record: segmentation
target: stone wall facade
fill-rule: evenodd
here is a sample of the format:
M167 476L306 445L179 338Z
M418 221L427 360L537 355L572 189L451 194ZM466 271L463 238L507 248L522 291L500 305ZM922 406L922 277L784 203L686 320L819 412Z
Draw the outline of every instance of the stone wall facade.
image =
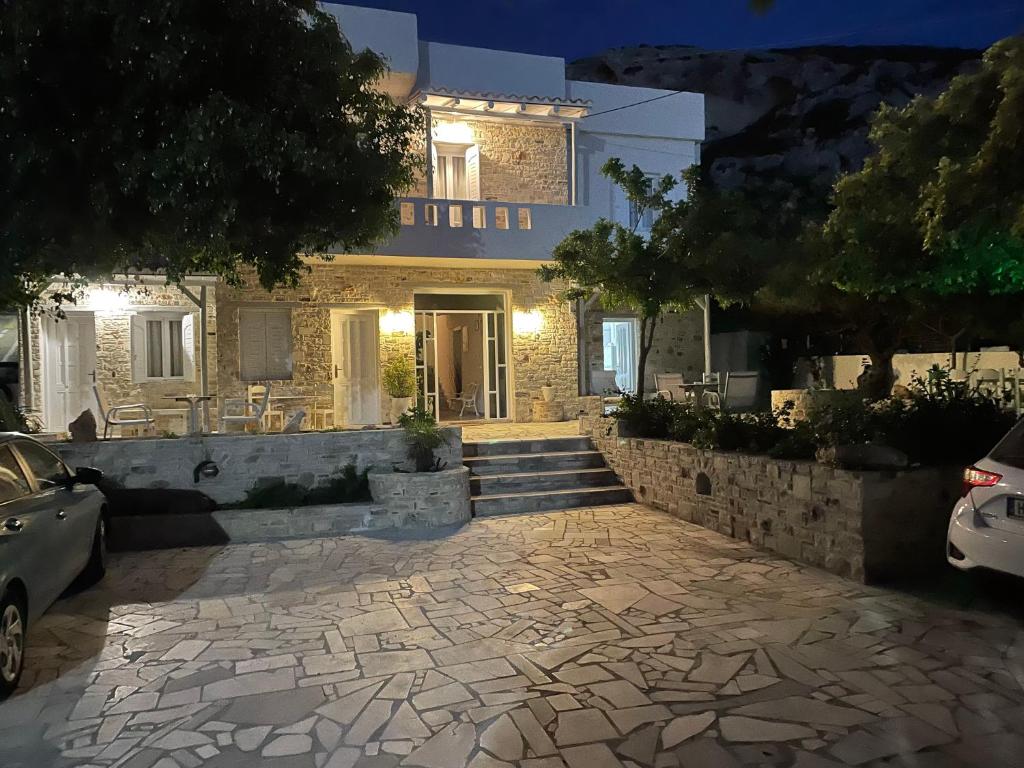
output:
M654 342L646 366L646 391L655 391L655 373L682 373L686 381L699 380L704 370L703 315L698 311L668 312L663 315L656 329ZM585 321L587 353L586 365L588 373L603 370L603 320L636 317L634 312L605 310L599 305L587 311Z
M561 125L517 120L474 119L470 117L458 120L471 128L473 141L480 149L480 182L482 199L505 202L562 205L569 204L568 143L565 126ZM424 158L414 188L409 192L410 196L427 198L425 137L417 136L412 149ZM449 121L433 118L432 126Z
M781 461L764 456L701 450L684 443L618 436L617 424L612 418L582 418L582 432L591 434L598 449L638 500L693 523L857 581L877 581L935 567L944 564L944 535L961 477L959 468L933 468L901 472L856 472L838 469L809 461Z
M469 469L463 466L437 472L415 473L397 473L393 472L371 473L369 477L370 491L375 502L383 508L386 512L377 514L374 522L385 521L375 527L440 527L467 523L471 517Z
M555 386L558 398L575 414L578 390L577 369L576 322L571 306L559 297L562 285L543 283L532 269L461 269L403 266L364 266L317 262L296 288L281 288L267 294L253 279L241 288L221 287L218 293L218 389L226 398L243 396L246 385L239 376L238 310L249 306L274 305L291 308L293 339L293 379L274 383L275 392L333 401L333 371L330 322L331 308L366 308L407 315L411 330L416 290L475 289L506 294L507 306L511 313L539 311L544 319L539 332L515 333L510 338L512 370L509 410L517 420L529 420L529 401L539 394L540 387L549 382ZM415 356L415 336L409 329L391 333L381 328L379 353L381 366L396 355ZM381 391L381 413L387 413L388 396Z
M127 489L177 489L201 492L218 504L236 503L245 499L247 493L258 485L279 480L309 488L324 485L348 464L354 464L359 471L372 468L389 470L395 465L408 467L407 446L403 429L372 429L315 433L252 435L240 434L171 439L131 439L81 443L52 443L69 467L91 466L102 470L108 479ZM462 466L461 429L446 427L447 444L435 452L451 468ZM216 476L196 475L197 468L204 462L212 462L217 471Z

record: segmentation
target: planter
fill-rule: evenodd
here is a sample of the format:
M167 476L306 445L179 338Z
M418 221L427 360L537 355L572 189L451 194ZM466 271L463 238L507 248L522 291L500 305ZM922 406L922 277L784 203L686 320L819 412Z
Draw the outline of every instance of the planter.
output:
M413 397L392 397L390 403L390 424L398 424L400 417L405 413L410 410L413 404Z
M555 397L555 388L549 385L541 386L541 394L543 401L548 402L553 402Z
M371 472L369 476L370 492L375 502L384 507L396 527L440 527L468 522L471 516L469 470L466 466L435 472L413 473L386 472L378 473Z

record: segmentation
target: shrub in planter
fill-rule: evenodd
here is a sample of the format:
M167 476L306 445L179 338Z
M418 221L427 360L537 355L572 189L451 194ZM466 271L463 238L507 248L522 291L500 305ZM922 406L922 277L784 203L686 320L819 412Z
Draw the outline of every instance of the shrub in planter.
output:
M408 411L416 394L416 375L412 362L405 355L392 358L386 363L382 370L381 377L382 386L391 398L390 413L392 425L398 423L401 415Z
M434 454L435 449L447 443L447 438L437 423L433 414L422 407L418 406L400 417L399 423L405 431L408 445L408 456L413 460L416 472L440 471L444 466Z
M644 400L643 395L627 393L622 396L614 414L626 434L657 439L665 439L671 437L672 425L682 405L659 396L649 400Z

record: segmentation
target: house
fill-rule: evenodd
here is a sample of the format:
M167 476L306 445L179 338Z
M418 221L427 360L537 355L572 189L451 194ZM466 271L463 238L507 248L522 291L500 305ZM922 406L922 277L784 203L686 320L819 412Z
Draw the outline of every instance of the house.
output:
M416 142L426 168L409 196L397 202L402 226L394 238L363 253L337 253L310 261L311 271L298 287L265 292L257 283L231 287L210 276L193 275L180 287L166 285L158 275L130 276L141 287L126 294L119 284L90 286L64 321L32 317L23 362L26 405L40 416L48 430L60 431L85 408L95 408L94 382L112 404L145 403L155 410L159 428L180 430L182 409L171 397L204 389L219 399L244 397L251 382L271 381L282 408L301 404L317 414L317 426L370 424L383 421L387 398L379 383L380 366L396 354L415 359L419 390L443 421L460 417L461 407L449 401L458 393L474 393L479 418L527 421L541 386L552 385L569 418L577 412L578 396L591 390L591 370L612 370L621 387L632 390L638 323L629 315L570 305L559 296L563 286L541 282L536 272L565 234L606 217L628 223L636 215L621 192L598 172L607 158L617 157L655 176L678 173L697 161L704 132L703 95L566 80L564 59L420 41L416 15L349 6L327 5L356 49L368 47L386 57L392 69L381 86L395 99L420 104L429 114L428 127ZM702 321L698 313L671 315L660 329L648 369L698 375L703 368Z

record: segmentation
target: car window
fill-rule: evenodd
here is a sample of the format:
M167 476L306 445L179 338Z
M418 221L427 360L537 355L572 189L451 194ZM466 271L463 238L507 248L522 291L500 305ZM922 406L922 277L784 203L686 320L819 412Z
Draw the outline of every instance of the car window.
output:
M30 491L30 487L23 473L21 468L8 446L0 446L0 503L7 502L27 495Z
M25 440L19 440L14 444L37 481L41 491L57 486L66 484L69 476L67 469L63 462L47 449L36 443Z

